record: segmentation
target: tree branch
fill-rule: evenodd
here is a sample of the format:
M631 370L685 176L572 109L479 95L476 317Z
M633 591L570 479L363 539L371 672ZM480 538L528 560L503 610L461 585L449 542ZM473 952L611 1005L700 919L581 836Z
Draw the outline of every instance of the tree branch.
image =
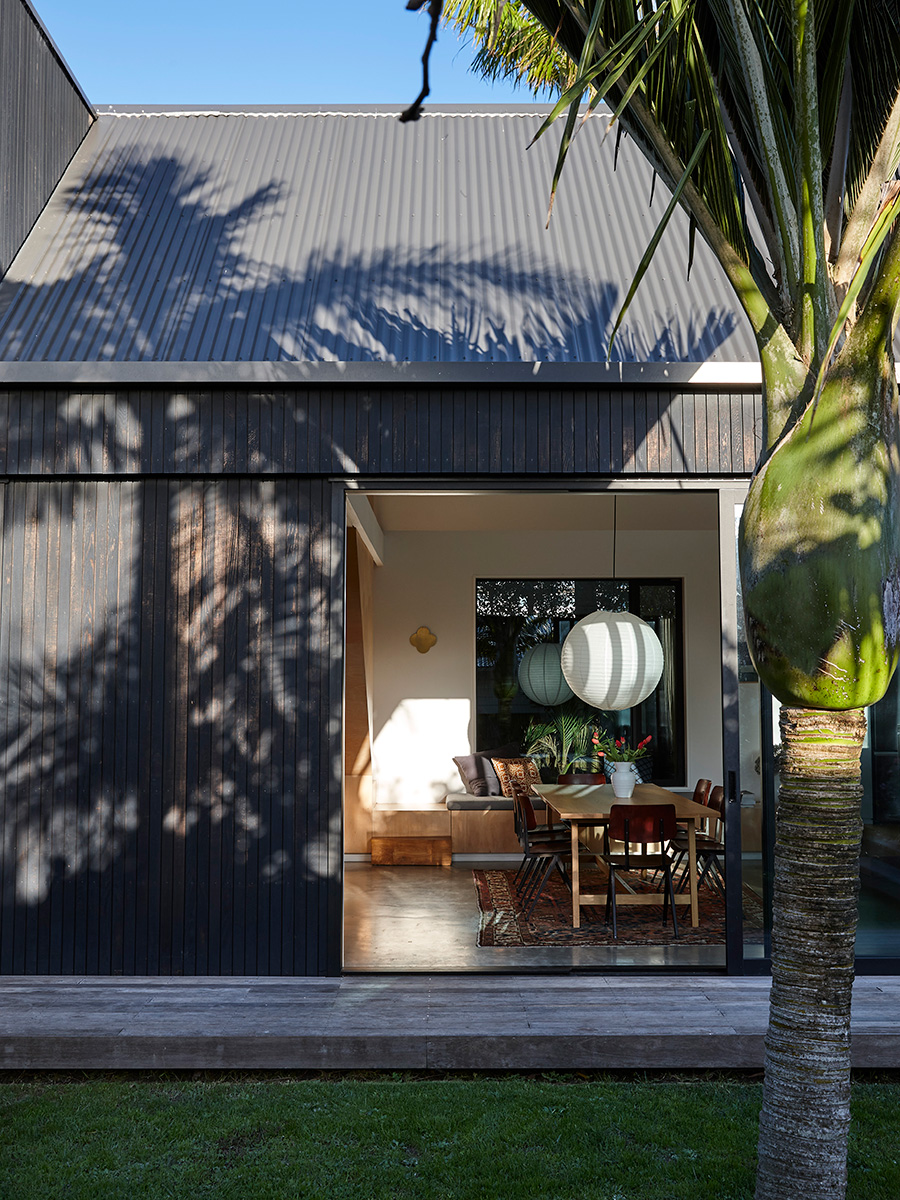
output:
M418 120L422 114L422 106L424 99L430 94L429 75L429 62L432 49L437 39L438 28L443 4L443 0L408 0L407 10L418 11L428 3L430 14L430 30L422 58L423 74L423 86L415 101L400 115L399 120L403 123Z

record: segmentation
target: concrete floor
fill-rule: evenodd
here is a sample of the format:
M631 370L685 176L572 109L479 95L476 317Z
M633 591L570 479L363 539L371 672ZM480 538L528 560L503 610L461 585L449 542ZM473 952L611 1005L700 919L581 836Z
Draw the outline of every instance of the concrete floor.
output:
M478 914L472 871L476 867L507 867L517 865L518 859L486 859L453 864L452 868L418 867L372 867L366 862L347 862L345 873L344 928L344 971L349 972L467 972L514 973L526 971L561 972L601 969L656 969L666 967L684 971L724 970L725 946L633 947L477 947Z

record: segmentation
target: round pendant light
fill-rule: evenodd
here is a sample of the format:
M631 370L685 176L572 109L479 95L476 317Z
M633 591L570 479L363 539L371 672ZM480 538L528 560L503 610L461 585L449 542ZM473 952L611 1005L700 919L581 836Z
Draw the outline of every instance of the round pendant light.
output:
M521 661L518 671L518 680L523 692L533 701L544 706L556 706L573 697L573 693L565 679L560 664L561 646L556 643L545 643L534 646L526 652Z
M663 667L662 647L654 631L646 622L627 612L597 611L582 619L572 629L562 646L561 669L566 681L575 694L589 705L600 709L616 711L633 707L649 696L659 682Z

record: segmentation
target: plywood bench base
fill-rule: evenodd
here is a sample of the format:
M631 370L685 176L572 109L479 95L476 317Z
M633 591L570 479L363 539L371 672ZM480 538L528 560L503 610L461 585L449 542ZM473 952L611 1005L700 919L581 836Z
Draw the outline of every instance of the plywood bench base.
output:
M450 867L452 859L451 839L447 837L379 837L373 836L371 840L371 864L376 865L421 865Z

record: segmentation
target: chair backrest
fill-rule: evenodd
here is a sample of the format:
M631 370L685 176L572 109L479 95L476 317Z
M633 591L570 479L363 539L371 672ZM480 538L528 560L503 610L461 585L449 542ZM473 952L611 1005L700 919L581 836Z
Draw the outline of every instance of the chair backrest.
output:
M706 806L709 802L709 798L712 787L711 780L700 778L696 783L692 798L693 802Z
M529 796L519 788L514 786L512 790L512 795L516 817L516 823L520 830L531 831L537 827L537 821L534 808Z
M724 823L725 795L723 786L719 785L711 789L708 805L709 809L716 814L716 820L719 832L724 830Z
M558 784L602 785L606 783L606 776L601 772L597 773L583 772L576 772L572 773L566 773L558 775Z
M608 833L609 840L633 844L663 843L672 839L677 831L675 808L674 804L614 805L610 807Z

